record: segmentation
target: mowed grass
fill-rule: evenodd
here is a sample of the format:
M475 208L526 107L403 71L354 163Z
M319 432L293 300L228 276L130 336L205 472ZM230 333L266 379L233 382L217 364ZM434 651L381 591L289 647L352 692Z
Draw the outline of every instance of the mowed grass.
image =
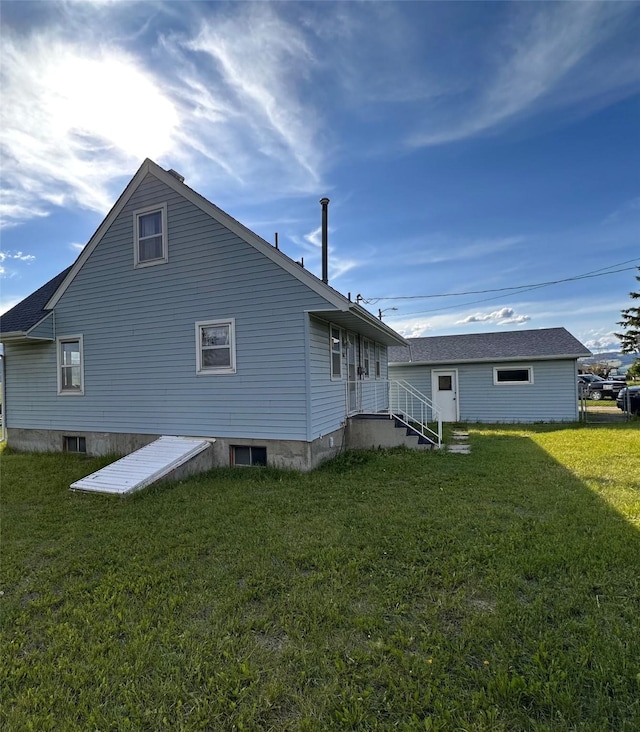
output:
M1 727L6 730L539 730L640 730L640 428L634 424L605 427L470 427L471 455L397 451L347 454L309 475L258 469L219 470L181 483L159 485L127 499L70 493L68 484L105 463L74 455L2 455Z

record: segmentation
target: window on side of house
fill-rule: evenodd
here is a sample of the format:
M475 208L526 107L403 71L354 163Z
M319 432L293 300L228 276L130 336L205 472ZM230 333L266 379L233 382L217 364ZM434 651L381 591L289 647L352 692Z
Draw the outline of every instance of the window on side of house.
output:
M494 385L512 385L533 384L533 369L529 366L524 367L518 367L510 368L494 367Z
M379 344L375 344L375 378L380 380L381 376L381 347Z
M195 324L196 339L197 373L201 375L231 374L236 372L235 336L235 322L233 318L228 320L202 321Z
M158 264L166 263L168 259L167 232L167 210L166 203L162 205L143 209L134 212L134 259L136 267L143 267Z
M231 466L253 466L266 467L267 463L267 452L266 447L258 446L232 446L230 447L231 453Z
M84 372L83 341L82 336L57 337L58 379L58 394L63 395L84 395Z
M372 346L371 342L367 339L363 339L363 361L364 377L368 378L372 376L370 365L371 365L371 350Z
M342 330L335 326L330 326L331 367L331 378L337 380L342 379Z
M86 439L84 436L66 435L63 438L63 451L73 453L86 453Z

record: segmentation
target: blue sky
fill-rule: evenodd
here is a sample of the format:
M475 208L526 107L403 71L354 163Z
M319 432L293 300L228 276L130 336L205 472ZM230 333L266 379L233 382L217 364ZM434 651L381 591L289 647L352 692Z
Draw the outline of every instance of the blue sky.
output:
M0 304L4 311L72 263L146 156L185 175L186 183L268 240L278 231L281 250L320 275L320 197L329 196L330 283L339 291L363 296L365 306L407 337L563 326L595 351L619 345L613 333L640 264L640 4L616 2L537 3L441 2L242 3L78 1L4 2L0 5L2 204ZM543 288L523 286L566 280Z

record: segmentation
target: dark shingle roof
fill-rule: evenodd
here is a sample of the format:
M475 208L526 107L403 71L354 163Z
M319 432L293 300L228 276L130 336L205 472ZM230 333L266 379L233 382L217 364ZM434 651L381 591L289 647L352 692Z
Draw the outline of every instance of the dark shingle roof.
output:
M16 333L24 333L34 326L49 312L43 308L64 279L71 268L70 266L34 292L0 317L0 339L3 334Z
M410 347L389 347L389 361L393 363L453 363L497 360L577 358L590 355L590 351L564 328L544 329L412 338L408 338Z

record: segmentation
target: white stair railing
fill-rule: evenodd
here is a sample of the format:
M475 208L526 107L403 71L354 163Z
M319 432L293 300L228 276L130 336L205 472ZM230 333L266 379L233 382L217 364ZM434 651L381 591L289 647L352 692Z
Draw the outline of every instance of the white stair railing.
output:
M404 380L390 380L390 409L392 416L418 432L427 439L434 442L440 447L442 442L442 420L440 412L424 394ZM430 427L429 423L434 424L435 428Z
M348 415L363 414L388 414L429 441L441 446L442 442L442 419L439 411L426 396L406 381L396 380L357 380L346 382L346 405Z

